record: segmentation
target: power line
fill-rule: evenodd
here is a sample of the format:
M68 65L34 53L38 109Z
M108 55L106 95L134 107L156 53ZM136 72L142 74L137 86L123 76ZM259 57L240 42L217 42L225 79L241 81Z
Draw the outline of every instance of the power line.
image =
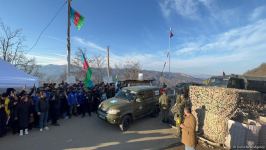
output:
M45 31L52 23L61 11L66 4L67 2L66 0L61 6L60 8L59 6L59 8L55 14L49 22L45 27L40 33L35 42L32 46L27 52L30 52L38 43L42 35Z

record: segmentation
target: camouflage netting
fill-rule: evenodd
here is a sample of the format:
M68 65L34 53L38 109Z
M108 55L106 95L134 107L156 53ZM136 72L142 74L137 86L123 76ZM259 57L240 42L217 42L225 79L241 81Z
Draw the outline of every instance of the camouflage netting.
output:
M203 135L208 139L218 143L225 143L225 138L227 134L227 123L229 119L231 119L242 122L247 118L254 119L259 115L251 112L258 112L258 109L261 109L262 98L262 94L258 92L254 91L242 90L226 88L212 87L207 87L191 86L189 91L190 95L190 99L192 103L192 112L198 121L198 125L197 130L199 131L203 131Z

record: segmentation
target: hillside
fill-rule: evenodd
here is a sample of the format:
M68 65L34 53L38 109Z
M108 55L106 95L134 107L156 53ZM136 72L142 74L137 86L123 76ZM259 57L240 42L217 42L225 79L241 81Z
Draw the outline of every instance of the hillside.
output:
M181 82L202 82L203 79L191 76L192 75L189 75L181 73L164 73L164 77L162 79L161 76L161 72L158 71L142 70L143 76L144 74L144 79L154 79L158 82L163 80L164 82L170 86L173 86ZM65 73L66 67L65 65L43 65L45 66L40 66L39 72L43 74L43 77L41 79L41 80L46 82L49 81L55 82L59 82L62 80L61 78L64 73ZM124 70L125 69L112 69L112 76L115 77L116 77L117 75L118 79L123 80ZM100 69L92 68L93 76L98 76L100 71L102 73L99 75L103 77L106 76L106 68ZM82 68L75 68L76 71L76 69L80 70Z
M244 75L250 76L261 77L266 77L266 63L261 64L259 67L258 67L254 69L247 71Z

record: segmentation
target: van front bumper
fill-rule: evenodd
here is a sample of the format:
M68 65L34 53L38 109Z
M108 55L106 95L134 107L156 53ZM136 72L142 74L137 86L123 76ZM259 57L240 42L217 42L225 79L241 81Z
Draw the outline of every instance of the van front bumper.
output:
M104 111L103 112L100 108L99 110L98 108L97 113L98 118L99 118L106 121L107 122L111 124L119 124L121 119L119 115L109 114Z

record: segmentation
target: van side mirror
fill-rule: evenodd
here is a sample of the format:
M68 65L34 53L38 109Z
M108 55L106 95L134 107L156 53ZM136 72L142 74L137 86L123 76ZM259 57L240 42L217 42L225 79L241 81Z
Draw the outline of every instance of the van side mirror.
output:
M136 102L141 102L141 100L142 99L138 98L137 97Z

